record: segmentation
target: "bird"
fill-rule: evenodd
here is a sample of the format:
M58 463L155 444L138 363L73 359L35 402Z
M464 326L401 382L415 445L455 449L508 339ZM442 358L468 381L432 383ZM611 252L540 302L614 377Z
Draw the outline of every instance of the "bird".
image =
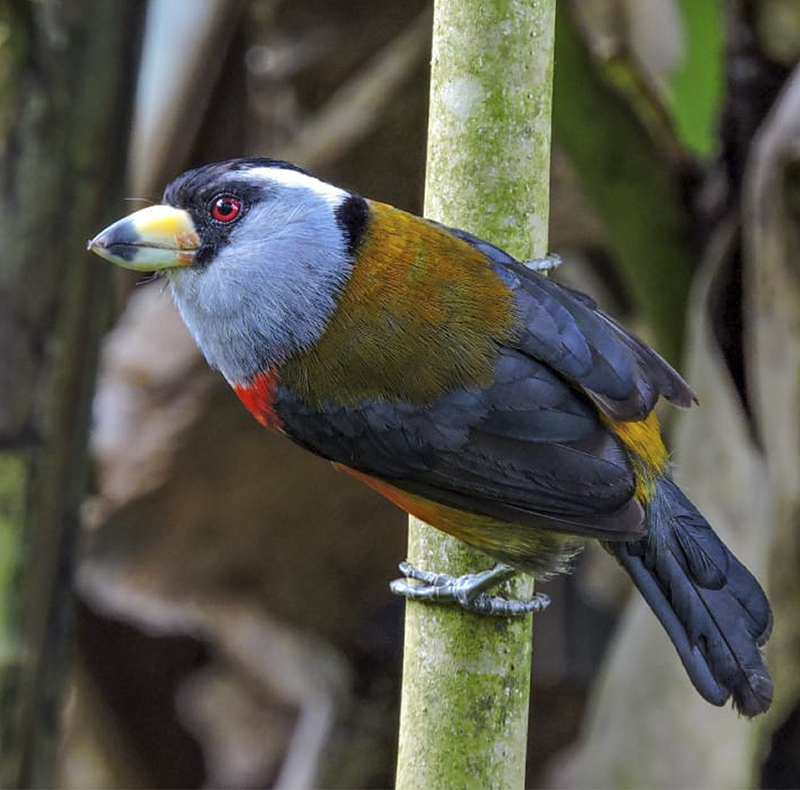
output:
M421 601L453 599L468 608L507 616L543 608L543 597L516 602L486 596L486 587L521 570L543 579L566 570L586 540L596 539L622 566L662 624L694 686L708 702L720 706L729 701L746 718L766 712L773 697L772 681L761 651L773 626L770 604L757 580L726 546L672 478L672 467L654 408L660 397L684 409L696 398L682 376L655 351L600 309L592 298L543 274L550 260L521 261L471 233L422 218L328 182L292 163L266 158L242 158L202 165L173 179L161 201L115 221L88 243L89 249L114 264L163 276L183 319L209 365L219 371L258 422L348 472L408 512L486 553L498 563L494 568L458 580L401 564L407 579L394 590Z

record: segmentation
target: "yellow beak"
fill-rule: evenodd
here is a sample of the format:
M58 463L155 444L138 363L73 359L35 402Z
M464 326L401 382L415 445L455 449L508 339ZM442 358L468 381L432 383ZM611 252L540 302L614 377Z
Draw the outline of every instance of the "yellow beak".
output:
M138 271L154 271L191 265L200 242L193 220L186 211L165 205L156 205L147 207L117 221L105 229L88 243L88 249L112 263Z

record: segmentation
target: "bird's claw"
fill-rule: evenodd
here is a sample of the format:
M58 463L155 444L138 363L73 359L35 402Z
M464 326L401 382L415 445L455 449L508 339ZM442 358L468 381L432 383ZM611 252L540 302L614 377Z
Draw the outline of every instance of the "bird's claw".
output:
M412 600L423 602L454 603L471 612L506 617L540 612L550 604L549 596L539 592L530 599L508 599L488 594L485 590L510 579L517 572L511 567L501 563L486 571L456 577L445 574L424 571L404 562L398 567L405 578L395 580L389 585L392 592Z
M562 264L562 259L559 255L551 253L543 257L530 259L522 261L522 264L529 269L540 272L553 270Z

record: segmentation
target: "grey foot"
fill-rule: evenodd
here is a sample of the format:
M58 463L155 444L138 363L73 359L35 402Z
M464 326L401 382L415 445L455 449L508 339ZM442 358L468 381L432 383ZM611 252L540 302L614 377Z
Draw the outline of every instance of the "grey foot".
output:
M522 261L522 264L527 268L537 271L544 272L553 270L562 264L562 258L556 254L549 254L542 258L536 258Z
M423 571L403 561L398 567L405 578L393 581L390 585L391 592L409 599L424 602L455 603L472 612L498 616L516 616L543 611L550 603L549 596L539 592L529 599L508 599L490 595L484 591L511 578L517 572L511 567L501 563L486 571L456 577L444 574Z

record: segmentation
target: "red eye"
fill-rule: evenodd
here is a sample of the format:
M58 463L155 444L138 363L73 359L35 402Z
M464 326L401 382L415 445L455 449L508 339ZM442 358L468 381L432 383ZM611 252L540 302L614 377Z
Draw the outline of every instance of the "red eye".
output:
M236 197L229 195L221 195L214 199L211 209L211 214L214 220L224 223L229 223L235 220L240 214L242 210L242 202Z

